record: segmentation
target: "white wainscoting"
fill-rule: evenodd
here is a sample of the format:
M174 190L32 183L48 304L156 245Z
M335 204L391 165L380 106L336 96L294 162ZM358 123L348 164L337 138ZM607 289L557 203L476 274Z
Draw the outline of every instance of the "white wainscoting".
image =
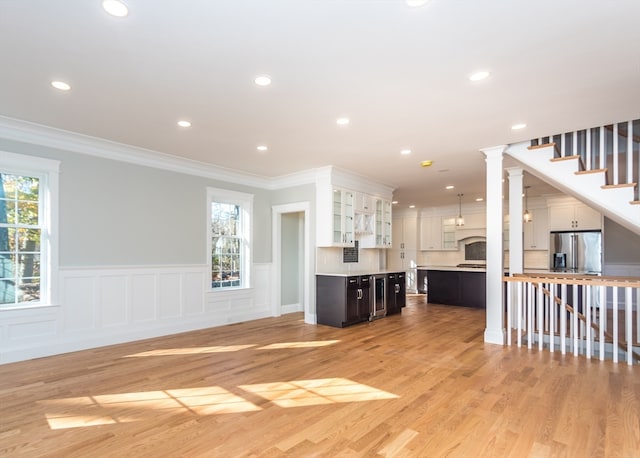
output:
M60 268L60 305L45 307L0 311L0 364L171 334L272 316L271 293L272 264L254 264L252 271L252 288L240 290L208 292L206 282L208 275L206 266L162 266L87 268Z

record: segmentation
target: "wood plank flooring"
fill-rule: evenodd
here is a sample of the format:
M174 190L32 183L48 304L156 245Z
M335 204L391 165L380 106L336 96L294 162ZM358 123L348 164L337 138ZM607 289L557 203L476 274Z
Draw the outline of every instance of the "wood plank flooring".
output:
M484 310L427 304L424 296L411 296L402 314L343 329L303 324L301 313L0 366L0 455L15 457L307 457L399 456L404 457L561 457L640 457L640 366L629 366L483 343Z

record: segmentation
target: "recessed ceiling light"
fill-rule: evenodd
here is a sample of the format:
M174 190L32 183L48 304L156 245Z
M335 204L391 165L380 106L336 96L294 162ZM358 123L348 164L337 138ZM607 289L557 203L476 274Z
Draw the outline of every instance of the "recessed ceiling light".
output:
M429 1L427 0L406 0L406 4L411 7L419 7L424 5Z
M454 189L455 186L451 185L449 185L445 187L445 189L450 190L450 189Z
M190 122L186 120L181 120L176 123L181 127L191 127L191 122Z
M478 202L482 202L484 199L480 197L481 198L476 198L475 201Z
M393 205L398 204L398 201L394 201L396 200L392 201L392 204L395 204Z
M415 208L415 205L409 205L409 209L410 207L411 209Z
M399 152L403 155L410 155L412 151L409 149L404 149Z
M105 11L113 16L118 17L124 17L128 15L128 7L122 2L118 0L102 0L102 6Z
M350 121L349 118L343 117L339 118L336 121L337 124L342 126L347 125L351 122Z
M522 123L518 124L516 124L511 127L512 130L520 130L525 128L526 126L526 124Z
M63 91L69 91L71 88L71 86L67 83L63 81L52 81L50 85L57 89Z
M469 76L470 81L480 81L485 79L489 77L490 73L487 71L478 71Z
M271 78L267 75L258 75L254 80L255 84L259 86L267 86L271 84Z
M263 152L268 150L268 147L264 145L259 145L258 147L257 145L257 150Z

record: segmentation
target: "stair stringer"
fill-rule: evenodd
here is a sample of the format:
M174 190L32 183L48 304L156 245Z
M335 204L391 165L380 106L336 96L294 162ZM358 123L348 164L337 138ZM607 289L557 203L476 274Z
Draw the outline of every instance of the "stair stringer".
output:
M604 181L604 176L600 177L596 174L575 174L579 169L579 162L576 158L559 161L551 161L554 157L555 147L551 145L530 150L528 141L510 145L506 153L520 163L525 170L567 194L572 196L600 212L607 217L640 236L640 205L633 205L629 202L634 201L634 189L630 187L609 188L603 189Z

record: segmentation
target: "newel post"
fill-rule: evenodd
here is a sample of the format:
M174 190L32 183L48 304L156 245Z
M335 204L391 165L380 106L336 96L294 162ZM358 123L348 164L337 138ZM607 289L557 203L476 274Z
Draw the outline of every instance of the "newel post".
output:
M503 200L502 196L503 182L503 154L507 148L507 144L488 148L481 149L486 159L486 210L487 232L486 262L487 266L486 277L486 326L484 336L484 342L504 345L505 339L503 304L503 259L504 255L503 246Z

